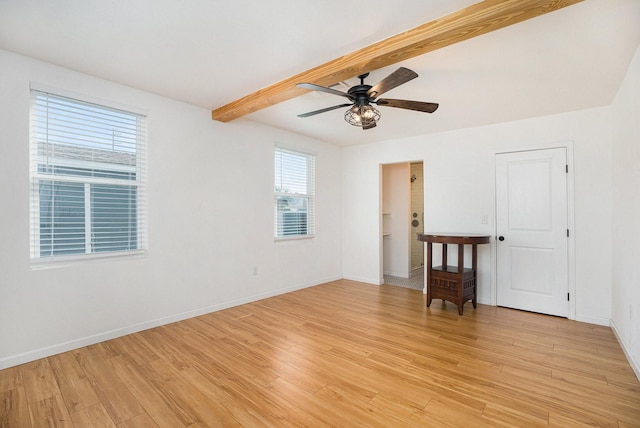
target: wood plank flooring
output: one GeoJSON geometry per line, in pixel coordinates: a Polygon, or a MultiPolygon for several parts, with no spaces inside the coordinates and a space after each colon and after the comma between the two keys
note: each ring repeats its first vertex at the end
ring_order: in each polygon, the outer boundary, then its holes
{"type": "Polygon", "coordinates": [[[382,427],[426,426],[487,427],[585,426],[640,427],[640,385],[609,328],[547,316],[481,305],[475,310],[468,304],[463,316],[458,316],[455,305],[437,300],[427,309],[422,292],[393,286],[375,286],[344,280],[333,282],[149,330],[0,371],[0,427],[203,427],[212,426],[279,427],[299,426],[382,427]]]}

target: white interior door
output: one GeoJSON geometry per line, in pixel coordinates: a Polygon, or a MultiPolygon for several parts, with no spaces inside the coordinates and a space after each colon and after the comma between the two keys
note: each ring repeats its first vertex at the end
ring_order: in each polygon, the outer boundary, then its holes
{"type": "Polygon", "coordinates": [[[497,304],[501,306],[566,317],[569,309],[568,300],[568,218],[566,148],[554,148],[496,155],[497,251],[497,304]]]}

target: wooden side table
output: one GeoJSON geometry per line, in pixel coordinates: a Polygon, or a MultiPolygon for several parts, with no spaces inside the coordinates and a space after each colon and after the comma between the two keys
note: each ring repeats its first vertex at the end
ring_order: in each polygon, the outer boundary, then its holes
{"type": "Polygon", "coordinates": [[[476,285],[477,263],[477,245],[490,243],[490,236],[486,235],[454,234],[418,234],[416,239],[427,243],[427,271],[428,277],[426,286],[427,296],[427,307],[429,307],[433,298],[447,300],[457,304],[459,315],[463,315],[463,304],[471,299],[474,308],[477,308],[477,289],[476,285]],[[447,261],[447,244],[456,244],[458,248],[458,266],[448,266],[447,261]],[[442,244],[442,262],[440,266],[433,267],[432,258],[432,243],[442,244]],[[472,268],[464,268],[464,245],[472,245],[472,268]]]}

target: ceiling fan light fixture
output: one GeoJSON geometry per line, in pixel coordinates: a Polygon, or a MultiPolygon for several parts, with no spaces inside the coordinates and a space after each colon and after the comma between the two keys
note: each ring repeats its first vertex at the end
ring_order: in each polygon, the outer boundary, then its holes
{"type": "Polygon", "coordinates": [[[346,110],[344,117],[346,122],[354,126],[361,127],[364,125],[368,125],[377,123],[380,119],[381,115],[379,110],[370,105],[366,104],[367,105],[356,105],[346,110]]]}

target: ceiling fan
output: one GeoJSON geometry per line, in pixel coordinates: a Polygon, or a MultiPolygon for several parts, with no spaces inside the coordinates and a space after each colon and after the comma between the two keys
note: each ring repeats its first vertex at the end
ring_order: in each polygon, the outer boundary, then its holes
{"type": "Polygon", "coordinates": [[[360,74],[360,84],[352,87],[346,92],[327,87],[320,86],[312,83],[298,83],[296,87],[338,95],[347,98],[350,102],[298,115],[298,117],[304,118],[344,107],[351,107],[345,112],[344,119],[352,125],[360,127],[365,130],[375,127],[377,122],[380,118],[380,112],[370,104],[375,104],[379,106],[392,107],[412,110],[421,112],[432,113],[438,108],[439,104],[435,103],[405,100],[377,98],[382,94],[417,77],[417,73],[404,67],[400,68],[373,86],[364,84],[364,80],[370,73],[360,74]]]}

